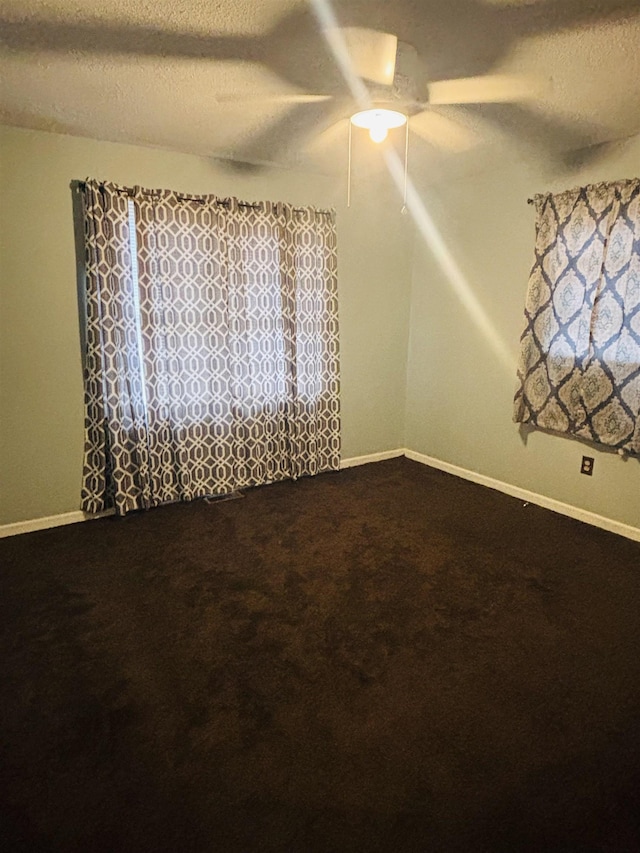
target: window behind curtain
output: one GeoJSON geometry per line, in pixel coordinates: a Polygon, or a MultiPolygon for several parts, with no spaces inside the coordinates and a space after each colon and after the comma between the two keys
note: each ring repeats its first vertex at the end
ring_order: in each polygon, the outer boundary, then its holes
{"type": "Polygon", "coordinates": [[[514,420],[558,432],[562,432],[618,449],[622,453],[640,454],[640,180],[632,180],[587,186],[555,195],[539,195],[535,200],[537,214],[535,260],[528,286],[525,310],[526,327],[521,338],[520,385],[515,398],[514,420]]]}
{"type": "Polygon", "coordinates": [[[85,382],[87,421],[83,508],[91,512],[113,504],[118,512],[212,494],[223,494],[239,488],[338,468],[340,443],[336,247],[334,213],[268,203],[253,205],[208,196],[183,197],[169,191],[127,191],[109,184],[87,182],[84,189],[87,263],[88,353],[85,382]]]}

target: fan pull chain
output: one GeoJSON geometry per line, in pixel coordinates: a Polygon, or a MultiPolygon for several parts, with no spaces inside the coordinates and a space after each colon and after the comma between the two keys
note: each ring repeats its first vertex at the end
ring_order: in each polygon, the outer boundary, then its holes
{"type": "MultiPolygon", "coordinates": [[[[409,131],[409,116],[405,123],[405,141],[404,166],[403,205],[400,212],[404,215],[408,214],[407,202],[408,176],[409,131]]],[[[352,122],[349,120],[348,143],[348,159],[347,182],[347,208],[350,208],[351,204],[352,165],[352,122]]]]}
{"type": "Polygon", "coordinates": [[[351,182],[352,160],[352,124],[350,120],[349,123],[348,148],[348,173],[347,196],[347,207],[350,208],[351,198],[351,182]]]}
{"type": "Polygon", "coordinates": [[[405,138],[405,152],[404,175],[403,204],[401,211],[402,215],[407,215],[407,194],[408,172],[408,163],[409,141],[409,116],[407,116],[405,138]]]}

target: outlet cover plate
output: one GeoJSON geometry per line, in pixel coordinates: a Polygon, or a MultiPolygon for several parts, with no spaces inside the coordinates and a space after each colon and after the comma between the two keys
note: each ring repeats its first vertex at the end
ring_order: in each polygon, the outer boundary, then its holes
{"type": "Polygon", "coordinates": [[[590,476],[593,474],[594,461],[594,457],[582,456],[581,470],[580,468],[581,473],[590,476]]]}

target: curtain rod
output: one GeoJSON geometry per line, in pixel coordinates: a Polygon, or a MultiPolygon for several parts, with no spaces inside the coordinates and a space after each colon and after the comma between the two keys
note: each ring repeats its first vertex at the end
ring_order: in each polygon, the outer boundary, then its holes
{"type": "MultiPolygon", "coordinates": [[[[110,185],[118,192],[127,194],[129,197],[134,196],[137,192],[145,196],[153,197],[161,194],[164,190],[150,190],[140,187],[136,188],[132,187],[113,185],[110,185]]],[[[200,196],[196,196],[172,191],[179,200],[188,200],[200,203],[205,203],[205,199],[200,196]]],[[[263,203],[259,202],[252,203],[250,202],[238,201],[238,206],[243,208],[260,209],[263,203]]],[[[72,189],[79,189],[86,187],[86,181],[82,180],[72,180],[71,185],[72,189]]],[[[228,207],[231,203],[231,200],[227,198],[220,199],[216,198],[214,203],[228,207]]],[[[332,210],[315,208],[314,212],[320,214],[331,216],[334,212],[332,210]]],[[[292,210],[297,213],[305,213],[309,209],[293,207],[292,210]]]]}
{"type": "Polygon", "coordinates": [[[626,188],[630,185],[637,186],[640,182],[640,178],[626,178],[612,181],[604,181],[587,184],[583,186],[578,186],[560,191],[556,193],[552,192],[548,192],[540,193],[532,198],[527,199],[527,204],[534,204],[537,198],[544,198],[559,195],[563,195],[567,193],[582,193],[588,190],[594,190],[626,188]]]}

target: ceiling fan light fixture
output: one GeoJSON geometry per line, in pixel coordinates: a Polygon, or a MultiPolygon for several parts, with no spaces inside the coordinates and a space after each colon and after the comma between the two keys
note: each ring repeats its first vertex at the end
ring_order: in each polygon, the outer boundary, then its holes
{"type": "Polygon", "coordinates": [[[351,206],[352,143],[352,130],[353,126],[369,130],[370,138],[376,143],[381,142],[386,138],[389,130],[405,126],[404,186],[402,214],[406,213],[408,170],[409,136],[409,121],[407,115],[395,110],[380,107],[361,111],[352,115],[349,122],[348,151],[347,196],[347,207],[351,206]]]}
{"type": "Polygon", "coordinates": [[[354,125],[361,128],[368,129],[371,140],[377,143],[382,142],[387,136],[389,130],[403,126],[407,121],[407,116],[400,112],[393,110],[382,108],[375,108],[358,112],[351,116],[350,122],[354,125]]]}

